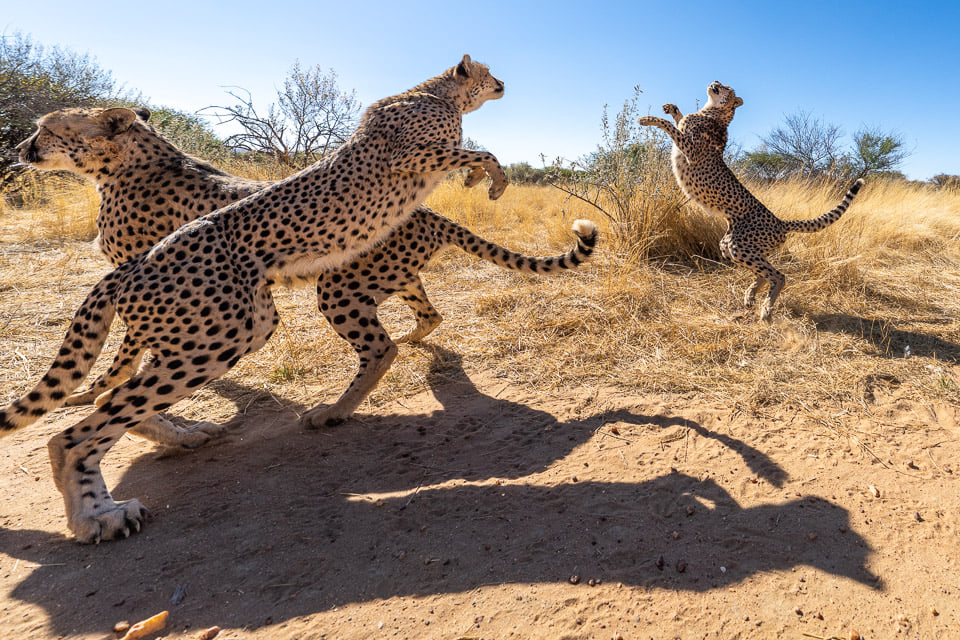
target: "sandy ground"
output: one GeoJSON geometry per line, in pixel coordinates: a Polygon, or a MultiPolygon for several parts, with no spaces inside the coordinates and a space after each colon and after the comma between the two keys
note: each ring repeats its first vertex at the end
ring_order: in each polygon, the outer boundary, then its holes
{"type": "MultiPolygon", "coordinates": [[[[213,624],[223,628],[219,638],[440,638],[454,640],[506,638],[847,638],[854,628],[862,638],[960,638],[960,419],[954,407],[922,407],[882,385],[870,390],[870,419],[807,422],[796,415],[744,415],[688,397],[632,396],[610,388],[536,394],[498,380],[465,375],[456,354],[435,349],[440,372],[430,390],[374,409],[363,406],[357,418],[337,428],[307,433],[296,424],[300,405],[254,402],[223,438],[187,454],[161,455],[151,443],[127,437],[108,454],[103,469],[116,498],[139,497],[153,512],[143,532],[124,540],[83,547],[68,537],[60,498],[48,473],[45,440],[89,409],[63,410],[3,441],[1,471],[5,480],[0,535],[0,638],[112,638],[114,623],[170,610],[168,627],[156,637],[193,638],[213,624]]],[[[213,385],[229,398],[247,391],[228,377],[213,385]]]]}

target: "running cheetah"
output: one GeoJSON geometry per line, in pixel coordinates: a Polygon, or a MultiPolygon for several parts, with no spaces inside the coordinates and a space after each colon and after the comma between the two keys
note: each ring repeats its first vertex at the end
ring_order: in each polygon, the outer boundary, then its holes
{"type": "MultiPolygon", "coordinates": [[[[97,220],[100,247],[115,266],[135,257],[183,224],[273,184],[235,177],[182,152],[148,125],[150,114],[146,109],[75,108],[53,112],[41,118],[33,135],[18,146],[21,161],[40,169],[67,170],[96,182],[102,200],[97,220]]],[[[488,242],[422,205],[404,226],[390,233],[380,246],[351,264],[321,274],[317,284],[318,304],[328,322],[354,348],[361,362],[356,378],[337,403],[304,416],[305,427],[332,424],[348,418],[391,364],[397,349],[377,320],[377,306],[395,293],[415,312],[417,327],[395,342],[418,341],[430,333],[442,320],[423,289],[418,272],[445,246],[455,246],[509,269],[545,274],[574,267],[590,257],[597,231],[589,221],[574,221],[578,244],[568,255],[545,259],[525,257],[488,242]]],[[[127,333],[110,368],[86,390],[69,396],[65,405],[85,404],[129,378],[139,367],[145,351],[127,333]]],[[[157,414],[135,428],[138,434],[166,445],[196,447],[220,429],[208,422],[184,429],[157,414]]]]}
{"type": "Polygon", "coordinates": [[[466,55],[458,65],[404,93],[376,102],[366,110],[356,131],[344,145],[313,166],[233,204],[184,225],[142,255],[122,264],[96,284],[75,316],[51,369],[31,392],[0,412],[0,436],[31,423],[60,404],[82,382],[103,346],[114,314],[123,318],[132,340],[151,351],[155,358],[123,384],[107,393],[105,401],[88,417],[52,438],[48,444],[54,480],[64,499],[68,526],[79,541],[88,543],[125,536],[141,528],[147,511],[136,498],[115,503],[100,472],[100,459],[126,431],[234,367],[240,358],[262,347],[279,324],[271,289],[282,282],[307,278],[350,261],[404,223],[448,171],[469,167],[468,186],[478,183],[485,174],[493,178],[488,195],[496,200],[508,185],[505,174],[492,153],[461,149],[461,116],[504,94],[504,84],[466,55]]]}

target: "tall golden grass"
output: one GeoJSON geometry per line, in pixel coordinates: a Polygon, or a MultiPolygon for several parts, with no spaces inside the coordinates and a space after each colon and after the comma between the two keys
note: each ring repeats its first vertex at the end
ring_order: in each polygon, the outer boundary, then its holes
{"type": "MultiPolygon", "coordinates": [[[[742,291],[751,279],[748,273],[708,257],[697,258],[690,247],[713,246],[725,224],[689,205],[662,214],[657,250],[648,261],[612,247],[610,223],[593,208],[550,187],[512,185],[500,200],[488,201],[485,188],[465,189],[457,179],[443,182],[426,204],[488,238],[518,251],[543,255],[562,251],[573,242],[568,228],[575,218],[593,219],[601,229],[601,245],[595,260],[577,271],[549,278],[510,273],[457,251],[444,252],[423,273],[426,288],[446,322],[421,345],[403,345],[396,362],[368,402],[376,404],[425,388],[451,366],[540,390],[615,386],[629,393],[663,393],[724,403],[747,411],[811,411],[825,419],[846,411],[870,413],[871,390],[878,384],[922,402],[960,402],[956,376],[960,353],[960,193],[902,182],[869,182],[842,220],[818,234],[794,234],[774,261],[789,278],[771,324],[757,322],[757,309],[742,308],[742,291]]],[[[88,241],[95,236],[96,192],[87,185],[46,174],[33,180],[23,202],[0,204],[0,364],[5,372],[0,401],[21,394],[41,375],[59,345],[65,325],[91,285],[110,268],[88,241]]],[[[353,376],[355,357],[317,314],[315,293],[308,289],[277,293],[283,325],[265,349],[243,360],[223,384],[241,385],[253,400],[268,391],[280,403],[297,407],[333,401],[353,376]]],[[[751,187],[758,197],[783,218],[812,218],[834,207],[843,195],[843,186],[790,181],[751,187]]],[[[223,419],[235,410],[210,390],[202,390],[178,410],[191,418],[223,419]]],[[[412,324],[411,314],[394,299],[381,308],[381,318],[392,335],[399,335],[412,324]]],[[[261,180],[279,176],[233,166],[232,170],[261,180]]],[[[113,337],[94,373],[105,367],[117,342],[113,337]]]]}

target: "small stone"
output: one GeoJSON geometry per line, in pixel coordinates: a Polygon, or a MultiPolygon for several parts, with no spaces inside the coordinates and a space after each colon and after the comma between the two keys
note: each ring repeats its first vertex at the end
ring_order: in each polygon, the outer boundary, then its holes
{"type": "Polygon", "coordinates": [[[804,614],[803,613],[800,607],[795,607],[794,609],[794,613],[799,616],[801,616],[804,614]]]}
{"type": "Polygon", "coordinates": [[[692,516],[695,512],[695,510],[693,506],[687,506],[686,510],[687,516],[692,516]]]}
{"type": "Polygon", "coordinates": [[[575,585],[579,583],[581,578],[577,575],[572,575],[569,579],[570,583],[575,585]]]}
{"type": "Polygon", "coordinates": [[[919,512],[915,512],[914,515],[914,519],[918,522],[923,522],[923,519],[920,513],[919,512]]]}
{"type": "Polygon", "coordinates": [[[843,534],[844,532],[845,534],[848,530],[848,528],[844,526],[840,526],[842,527],[839,527],[839,532],[843,534]]]}
{"type": "Polygon", "coordinates": [[[219,634],[221,630],[218,626],[214,626],[203,631],[197,638],[197,640],[212,640],[219,634]]]}
{"type": "Polygon", "coordinates": [[[662,571],[664,567],[665,563],[663,556],[664,555],[660,555],[656,563],[656,567],[660,570],[662,571]]]}
{"type": "Polygon", "coordinates": [[[124,620],[116,623],[113,627],[113,631],[116,633],[123,633],[127,631],[132,626],[128,621],[124,620]]]}
{"type": "Polygon", "coordinates": [[[860,635],[855,629],[851,629],[848,636],[849,640],[861,640],[861,636],[860,635]]]}
{"type": "Polygon", "coordinates": [[[591,579],[588,581],[588,585],[592,587],[595,586],[596,586],[597,583],[595,579],[591,579]]]}
{"type": "Polygon", "coordinates": [[[879,489],[875,486],[873,485],[869,485],[868,489],[871,494],[876,498],[880,498],[880,493],[879,489]]]}
{"type": "Polygon", "coordinates": [[[808,534],[808,540],[811,541],[811,542],[816,540],[817,539],[817,535],[816,534],[811,532],[811,533],[808,534]]]}
{"type": "Polygon", "coordinates": [[[683,561],[679,561],[676,566],[676,571],[679,573],[684,573],[687,567],[687,564],[683,561]]]}
{"type": "Polygon", "coordinates": [[[934,616],[938,616],[939,614],[938,610],[936,608],[932,607],[931,607],[929,611],[930,611],[930,614],[934,616]]]}
{"type": "Polygon", "coordinates": [[[681,534],[677,531],[673,531],[672,534],[671,533],[673,539],[675,540],[679,539],[680,535],[681,534]]]}
{"type": "Polygon", "coordinates": [[[822,614],[823,613],[818,612],[815,616],[815,618],[822,621],[824,618],[822,614]]]}
{"type": "Polygon", "coordinates": [[[912,459],[911,459],[906,462],[906,466],[911,469],[917,470],[918,468],[917,466],[912,459]]]}

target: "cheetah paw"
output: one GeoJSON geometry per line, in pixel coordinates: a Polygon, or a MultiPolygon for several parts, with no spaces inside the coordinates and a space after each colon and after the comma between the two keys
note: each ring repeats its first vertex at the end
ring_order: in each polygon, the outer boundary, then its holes
{"type": "Polygon", "coordinates": [[[465,188],[470,188],[480,183],[486,175],[486,171],[480,167],[473,167],[470,171],[465,179],[464,184],[465,188]]]}
{"type": "Polygon", "coordinates": [[[495,179],[488,192],[490,200],[495,200],[499,198],[504,192],[507,186],[508,182],[504,179],[499,181],[495,179]]]}
{"type": "Polygon", "coordinates": [[[70,528],[74,533],[78,541],[85,544],[98,544],[103,540],[129,537],[132,533],[139,532],[148,514],[147,510],[137,499],[133,499],[113,504],[109,509],[94,515],[80,518],[79,521],[70,524],[70,528]]]}
{"type": "Polygon", "coordinates": [[[339,425],[345,422],[352,414],[343,415],[340,409],[335,405],[328,407],[317,407],[308,411],[302,415],[299,422],[302,428],[309,430],[315,430],[326,427],[331,427],[339,425]]]}

